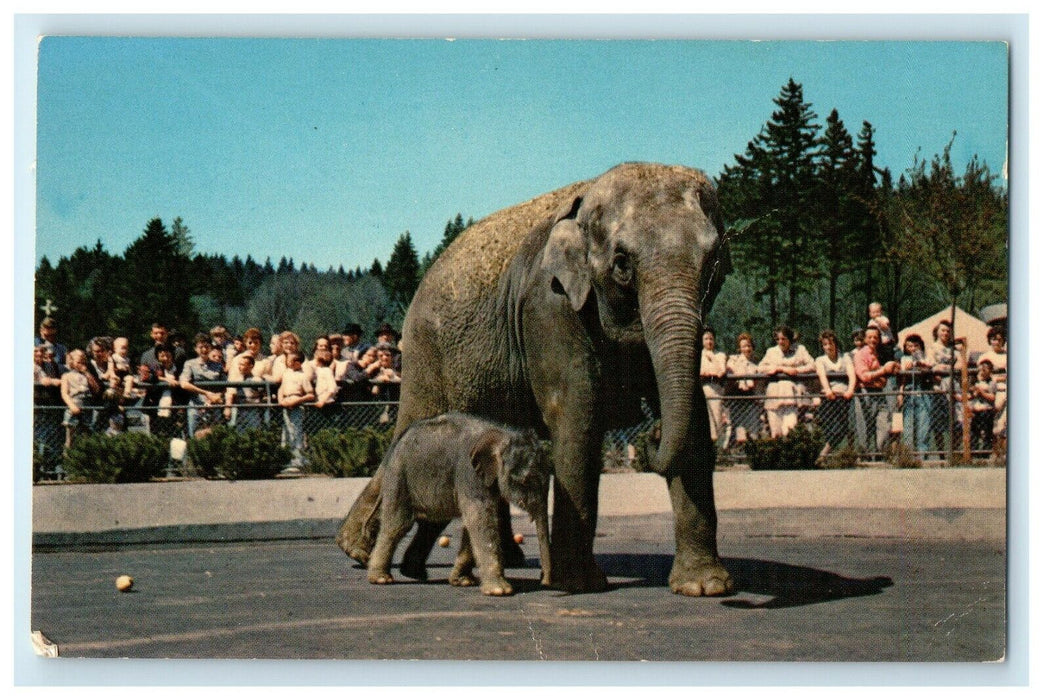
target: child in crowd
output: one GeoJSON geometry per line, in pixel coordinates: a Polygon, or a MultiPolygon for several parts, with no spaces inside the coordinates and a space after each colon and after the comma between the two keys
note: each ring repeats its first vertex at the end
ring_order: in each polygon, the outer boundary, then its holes
{"type": "MultiPolygon", "coordinates": [[[[199,385],[208,382],[225,381],[226,377],[222,362],[222,351],[215,348],[206,334],[200,333],[194,337],[194,346],[198,356],[186,362],[180,376],[180,387],[191,394],[191,402],[199,406],[223,404],[223,391],[214,391],[199,385]]],[[[192,437],[198,437],[210,431],[210,426],[221,419],[221,411],[203,408],[188,410],[187,419],[188,434],[192,437]]]]}
{"type": "Polygon", "coordinates": [[[305,356],[300,349],[285,355],[286,366],[277,395],[278,403],[283,407],[284,429],[281,442],[292,450],[293,457],[290,467],[297,468],[302,464],[304,444],[303,421],[303,403],[317,401],[313,387],[303,371],[305,356]]]}
{"type": "Polygon", "coordinates": [[[91,395],[91,387],[87,373],[87,356],[84,351],[76,349],[69,352],[67,356],[67,364],[69,371],[63,374],[60,381],[60,391],[62,399],[67,407],[63,419],[63,425],[66,429],[65,447],[70,447],[75,435],[90,430],[91,418],[84,410],[84,406],[91,395]]]}
{"type": "Polygon", "coordinates": [[[872,302],[868,308],[869,320],[868,327],[873,327],[878,329],[880,333],[880,341],[882,345],[892,344],[894,335],[891,326],[890,320],[884,315],[881,303],[877,302],[872,302]]]}
{"type": "Polygon", "coordinates": [[[124,378],[131,374],[132,368],[129,353],[129,342],[127,337],[117,337],[113,343],[113,353],[112,358],[115,372],[119,378],[124,378]]]}
{"type": "Polygon", "coordinates": [[[226,407],[224,414],[228,422],[239,430],[263,427],[263,410],[261,406],[263,402],[265,392],[262,379],[253,375],[256,358],[249,353],[239,355],[235,358],[237,380],[233,379],[234,374],[231,370],[231,381],[249,382],[258,384],[259,388],[251,387],[229,387],[226,391],[226,407]]]}
{"type": "Polygon", "coordinates": [[[993,431],[997,385],[992,375],[993,367],[991,361],[986,360],[979,362],[977,378],[974,385],[970,387],[971,435],[972,444],[983,450],[991,450],[993,442],[993,431]]]}

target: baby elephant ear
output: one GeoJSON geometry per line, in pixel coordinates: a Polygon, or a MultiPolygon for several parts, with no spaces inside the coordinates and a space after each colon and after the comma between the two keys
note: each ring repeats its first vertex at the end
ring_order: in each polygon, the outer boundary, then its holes
{"type": "Polygon", "coordinates": [[[585,302],[591,287],[591,276],[587,258],[587,249],[585,235],[575,219],[563,219],[555,224],[551,230],[543,253],[542,266],[544,273],[550,276],[552,289],[567,296],[574,311],[579,311],[585,302]]]}
{"type": "Polygon", "coordinates": [[[496,483],[500,472],[503,466],[502,452],[507,442],[506,436],[498,430],[489,430],[482,435],[475,444],[471,453],[471,462],[477,474],[487,488],[492,488],[496,483]]]}

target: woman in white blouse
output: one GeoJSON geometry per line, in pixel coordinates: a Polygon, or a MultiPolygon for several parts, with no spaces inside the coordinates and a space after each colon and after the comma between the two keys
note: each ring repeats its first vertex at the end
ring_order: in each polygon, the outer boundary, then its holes
{"type": "Polygon", "coordinates": [[[787,435],[798,423],[798,407],[797,396],[806,392],[804,386],[794,378],[799,375],[815,372],[815,362],[803,344],[797,343],[794,330],[786,326],[780,326],[774,333],[775,345],[767,350],[759,365],[759,372],[770,376],[765,406],[771,437],[776,438],[787,435]]]}
{"type": "Polygon", "coordinates": [[[705,328],[702,333],[702,348],[699,374],[702,387],[708,409],[711,437],[714,442],[718,445],[725,418],[722,401],[723,391],[722,380],[726,373],[726,354],[715,350],[715,335],[713,329],[705,328]]]}
{"type": "MultiPolygon", "coordinates": [[[[758,382],[752,377],[727,381],[725,394],[731,397],[727,402],[729,418],[734,431],[736,445],[743,445],[749,438],[754,439],[758,437],[761,431],[761,407],[758,399],[744,398],[753,396],[759,391],[758,382]]],[[[727,357],[727,376],[735,375],[744,377],[757,375],[759,371],[758,365],[754,360],[754,342],[750,333],[742,332],[737,337],[737,345],[738,353],[727,357]]]]}
{"type": "Polygon", "coordinates": [[[824,354],[815,361],[816,371],[821,385],[822,395],[818,410],[818,421],[826,442],[820,454],[821,459],[831,451],[832,447],[842,441],[849,435],[852,419],[850,408],[856,385],[856,379],[853,362],[841,352],[836,334],[830,330],[825,330],[819,337],[824,354]]]}

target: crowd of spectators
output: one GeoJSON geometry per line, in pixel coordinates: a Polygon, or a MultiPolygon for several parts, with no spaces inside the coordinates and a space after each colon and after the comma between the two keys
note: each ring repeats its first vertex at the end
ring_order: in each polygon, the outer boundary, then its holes
{"type": "MultiPolygon", "coordinates": [[[[399,398],[401,359],[398,333],[387,323],[376,330],[374,343],[366,342],[362,326],[351,322],[341,332],[317,336],[308,351],[292,330],[270,336],[267,353],[261,331],[251,327],[235,338],[221,325],[193,336],[188,354],[186,338],[155,322],[150,332],[152,343],[135,361],[127,337],[94,336],[83,349],[69,350],[59,342],[55,320],[47,316],[34,343],[34,404],[65,408],[36,415],[34,436],[41,441],[50,433],[63,434],[65,447],[81,432],[124,432],[130,421],[160,435],[198,437],[223,423],[240,429],[261,427],[268,408],[281,411],[284,442],[300,460],[304,442],[304,409],[310,408],[312,426],[336,426],[342,403],[367,401],[396,402],[399,398]]],[[[733,355],[718,351],[713,330],[703,330],[699,378],[709,411],[712,439],[730,450],[758,437],[783,437],[803,421],[816,421],[826,440],[821,457],[847,442],[862,453],[883,453],[896,436],[918,454],[945,453],[968,418],[973,448],[988,451],[1006,439],[1006,333],[995,325],[986,334],[991,349],[977,357],[964,357],[949,320],[940,320],[931,330],[929,346],[921,335],[910,334],[900,343],[880,305],[872,303],[865,327],[852,333],[852,350],[844,351],[834,331],[823,331],[817,339],[822,354],[815,359],[790,326],[777,327],[768,350],[756,361],[755,340],[748,332],[737,335],[733,355]],[[961,369],[968,368],[974,375],[963,396],[961,369]]]]}
{"type": "Polygon", "coordinates": [[[699,377],[708,406],[712,438],[727,450],[741,446],[750,439],[784,437],[803,420],[816,422],[826,440],[819,458],[826,458],[834,447],[849,444],[861,454],[884,454],[895,439],[923,457],[933,457],[961,444],[963,421],[969,421],[971,447],[979,452],[1002,448],[1006,437],[1006,335],[1003,326],[991,326],[986,335],[991,349],[978,356],[963,352],[964,340],[954,338],[950,320],[939,320],[931,330],[929,350],[922,336],[910,334],[900,343],[880,304],[871,303],[865,326],[852,332],[853,349],[844,352],[834,331],[826,330],[816,338],[823,353],[815,359],[790,326],[777,327],[772,344],[756,364],[754,338],[746,332],[736,336],[736,353],[728,356],[716,350],[714,331],[703,330],[699,377]]]}
{"type": "Polygon", "coordinates": [[[184,337],[171,332],[162,322],[153,324],[150,335],[153,344],[134,360],[127,337],[94,336],[83,349],[69,350],[57,340],[57,323],[50,317],[44,318],[34,345],[34,404],[65,408],[38,414],[35,423],[35,437],[42,441],[48,433],[63,433],[66,448],[80,434],[91,432],[119,433],[134,424],[147,431],[166,436],[200,437],[222,423],[242,430],[263,425],[266,406],[282,412],[284,442],[299,460],[303,446],[303,411],[308,405],[317,411],[321,425],[333,425],[340,403],[358,401],[395,401],[399,398],[400,366],[399,334],[387,323],[378,328],[374,345],[365,341],[362,326],[350,322],[341,332],[316,337],[308,359],[298,336],[290,330],[272,336],[267,355],[260,330],[251,327],[235,338],[221,325],[191,337],[192,358],[184,337]]]}

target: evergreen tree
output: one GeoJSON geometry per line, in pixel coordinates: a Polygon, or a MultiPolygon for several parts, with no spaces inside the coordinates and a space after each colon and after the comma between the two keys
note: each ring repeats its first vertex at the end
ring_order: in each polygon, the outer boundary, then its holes
{"type": "Polygon", "coordinates": [[[421,274],[425,274],[426,272],[433,263],[463,231],[474,223],[473,217],[465,224],[461,213],[457,213],[454,219],[448,221],[445,227],[442,240],[434,250],[425,254],[421,266],[421,274]]]}
{"type": "Polygon", "coordinates": [[[820,240],[827,266],[828,287],[828,328],[837,329],[838,285],[840,277],[855,265],[857,248],[857,221],[864,208],[859,187],[861,179],[860,165],[851,136],[840,119],[837,110],[833,109],[827,119],[827,127],[819,141],[817,202],[819,207],[818,215],[821,222],[820,240]]]}
{"type": "Polygon", "coordinates": [[[755,139],[748,143],[744,154],[735,156],[735,165],[726,167],[719,181],[720,199],[730,222],[748,221],[746,228],[730,223],[730,230],[736,235],[734,260],[746,271],[757,276],[762,281],[755,298],[768,300],[771,327],[784,321],[796,327],[800,321],[799,302],[801,294],[812,286],[819,276],[821,256],[815,254],[811,235],[816,226],[815,214],[817,135],[816,115],[804,99],[801,85],[790,78],[774,102],[777,108],[755,139]],[[787,311],[782,320],[778,305],[779,290],[785,290],[787,295],[787,311]]]}
{"type": "Polygon", "coordinates": [[[370,275],[375,277],[382,278],[383,276],[383,267],[378,259],[374,259],[374,260],[369,272],[370,275]]]}
{"type": "Polygon", "coordinates": [[[114,313],[117,327],[140,344],[147,335],[153,322],[164,322],[171,328],[190,334],[197,328],[199,322],[190,301],[193,291],[193,277],[190,260],[179,251],[179,242],[165,227],[160,218],[150,220],[142,235],[125,250],[121,267],[122,288],[114,313]]]}
{"type": "Polygon", "coordinates": [[[420,279],[420,263],[410,234],[407,230],[399,238],[394,247],[389,260],[383,271],[382,277],[384,285],[393,303],[402,309],[406,309],[411,300],[420,279]]]}
{"type": "Polygon", "coordinates": [[[176,242],[176,247],[179,254],[188,258],[193,255],[194,245],[189,228],[185,226],[181,217],[176,217],[172,223],[172,228],[171,232],[176,242]]]}

